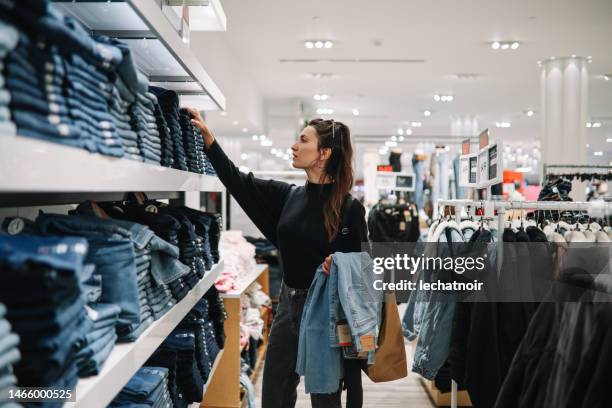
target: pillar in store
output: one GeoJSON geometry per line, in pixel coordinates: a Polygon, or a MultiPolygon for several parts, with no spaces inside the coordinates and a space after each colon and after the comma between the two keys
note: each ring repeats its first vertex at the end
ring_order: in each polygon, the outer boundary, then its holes
{"type": "MultiPolygon", "coordinates": [[[[588,58],[572,56],[571,57],[551,58],[540,63],[541,67],[541,95],[542,129],[542,163],[551,164],[586,164],[586,125],[588,110],[588,58]]],[[[578,185],[572,187],[572,197],[576,200],[584,200],[584,189],[578,185]]]]}

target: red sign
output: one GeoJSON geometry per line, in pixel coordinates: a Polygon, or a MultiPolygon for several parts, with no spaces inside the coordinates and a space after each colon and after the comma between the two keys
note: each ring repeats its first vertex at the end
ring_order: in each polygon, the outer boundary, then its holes
{"type": "Polygon", "coordinates": [[[479,148],[481,149],[485,147],[489,144],[489,133],[488,129],[485,129],[479,136],[479,148]]]}
{"type": "Polygon", "coordinates": [[[377,171],[382,172],[393,172],[393,169],[391,165],[377,165],[377,171]]]}
{"type": "Polygon", "coordinates": [[[462,143],[462,155],[466,155],[470,153],[470,147],[471,147],[470,143],[470,139],[465,139],[462,143]]]}

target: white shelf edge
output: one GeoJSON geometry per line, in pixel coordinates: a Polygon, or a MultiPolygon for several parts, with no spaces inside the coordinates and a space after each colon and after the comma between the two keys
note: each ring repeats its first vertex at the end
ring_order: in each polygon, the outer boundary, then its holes
{"type": "Polygon", "coordinates": [[[96,376],[79,380],[76,389],[76,402],[64,404],[68,407],[104,408],[110,403],[123,387],[179,323],[182,319],[212,286],[224,267],[224,263],[221,259],[200,281],[187,295],[160,319],[156,321],[138,338],[136,342],[117,344],[106,361],[100,374],[96,376]]]}
{"type": "Polygon", "coordinates": [[[269,266],[268,264],[256,264],[255,269],[249,274],[241,279],[238,283],[238,289],[223,293],[220,293],[221,298],[233,299],[234,298],[239,298],[244,292],[269,266]]]}
{"type": "Polygon", "coordinates": [[[191,76],[198,81],[206,92],[221,110],[225,110],[226,102],[225,97],[218,87],[195,56],[187,44],[184,43],[157,3],[151,0],[127,0],[134,10],[158,37],[170,52],[183,67],[187,72],[191,76]]]}
{"type": "Polygon", "coordinates": [[[53,192],[89,192],[154,191],[181,191],[224,192],[225,188],[218,178],[214,176],[203,175],[135,161],[124,158],[117,158],[90,152],[86,150],[21,136],[0,135],[0,193],[53,192]]]}
{"type": "MultiPolygon", "coordinates": [[[[206,384],[204,384],[203,393],[203,400],[205,396],[208,388],[211,382],[216,370],[220,363],[224,350],[225,349],[221,349],[218,354],[213,364],[213,366],[210,373],[208,378],[206,384]]],[[[198,405],[200,405],[199,402],[198,405]]]]}

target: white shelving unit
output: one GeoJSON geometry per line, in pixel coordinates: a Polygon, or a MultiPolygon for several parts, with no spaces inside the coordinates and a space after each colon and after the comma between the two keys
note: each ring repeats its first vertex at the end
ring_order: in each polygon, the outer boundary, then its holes
{"type": "Polygon", "coordinates": [[[241,278],[237,285],[238,287],[234,290],[223,293],[220,294],[222,298],[226,299],[231,299],[240,298],[241,294],[254,282],[259,278],[264,271],[268,268],[268,264],[256,264],[255,268],[248,274],[241,278]]]}
{"type": "Polygon", "coordinates": [[[137,56],[136,62],[140,69],[150,76],[165,77],[170,81],[185,82],[185,77],[199,84],[202,90],[221,110],[225,110],[225,97],[221,91],[191,50],[178,33],[156,0],[128,0],[108,2],[80,2],[56,1],[56,5],[64,12],[72,15],[92,30],[112,35],[116,37],[128,37],[134,52],[137,56]],[[158,40],[163,47],[159,47],[154,44],[146,47],[145,43],[158,40]],[[142,41],[145,49],[141,49],[136,44],[132,44],[133,40],[142,41]],[[162,52],[156,52],[156,49],[166,49],[162,52]]]}
{"type": "Polygon", "coordinates": [[[189,292],[187,296],[178,303],[166,314],[160,319],[156,321],[133,343],[127,343],[117,344],[103,366],[102,372],[96,376],[80,380],[76,389],[76,403],[66,403],[66,407],[104,408],[120,392],[123,387],[136,372],[146,361],[183,318],[202,297],[212,285],[223,269],[224,265],[222,259],[218,264],[214,265],[212,269],[206,273],[202,280],[189,292]]]}
{"type": "Polygon", "coordinates": [[[139,191],[181,191],[224,192],[225,188],[217,177],[203,175],[135,161],[122,158],[115,158],[89,152],[85,150],[18,136],[0,136],[0,192],[96,192],[139,191]]]}

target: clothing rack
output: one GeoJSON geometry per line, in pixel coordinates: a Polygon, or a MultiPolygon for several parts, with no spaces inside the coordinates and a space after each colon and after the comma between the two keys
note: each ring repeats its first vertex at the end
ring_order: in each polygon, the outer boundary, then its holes
{"type": "MultiPolygon", "coordinates": [[[[499,243],[504,229],[504,214],[506,210],[531,210],[554,211],[579,211],[586,212],[595,218],[607,216],[611,213],[612,203],[603,201],[583,202],[562,201],[558,202],[548,201],[490,201],[482,200],[478,201],[470,200],[437,200],[438,207],[455,207],[455,217],[460,217],[464,207],[472,207],[475,209],[492,208],[496,211],[498,226],[497,231],[499,243]]],[[[457,383],[451,379],[451,408],[457,408],[457,383]]],[[[503,245],[499,245],[497,249],[497,258],[498,268],[501,268],[503,257],[503,245]]],[[[590,167],[611,168],[611,166],[592,166],[590,167]]],[[[579,167],[587,167],[585,166],[576,166],[579,167]]]]}
{"type": "MultiPolygon", "coordinates": [[[[601,170],[601,174],[612,173],[612,166],[608,165],[589,165],[561,164],[543,164],[542,185],[547,182],[547,176],[551,175],[564,176],[564,173],[556,173],[549,171],[552,169],[558,169],[591,170],[601,170]]],[[[573,175],[576,173],[567,173],[568,177],[573,175]]]]}

